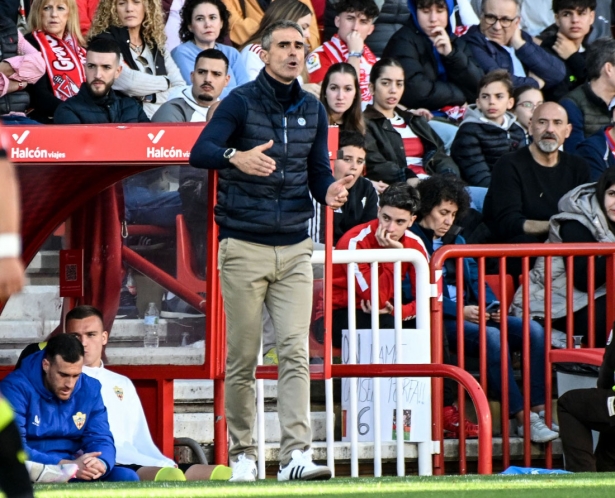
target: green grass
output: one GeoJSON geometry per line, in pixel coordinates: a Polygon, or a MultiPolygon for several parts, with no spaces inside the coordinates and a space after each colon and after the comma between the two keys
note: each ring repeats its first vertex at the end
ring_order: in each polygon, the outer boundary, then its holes
{"type": "Polygon", "coordinates": [[[149,482],[135,483],[103,483],[56,485],[41,485],[36,487],[36,498],[140,498],[245,497],[253,498],[284,497],[320,498],[325,497],[373,498],[416,497],[428,497],[453,496],[457,497],[538,498],[574,498],[615,497],[615,474],[593,474],[530,476],[475,476],[417,477],[398,478],[390,477],[377,479],[371,478],[340,478],[325,482],[306,482],[278,483],[274,480],[261,481],[254,483],[235,484],[218,481],[214,482],[158,483],[149,482]]]}

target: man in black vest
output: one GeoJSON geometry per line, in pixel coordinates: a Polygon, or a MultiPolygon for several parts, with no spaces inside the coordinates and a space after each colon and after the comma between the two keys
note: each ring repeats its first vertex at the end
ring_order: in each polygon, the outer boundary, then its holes
{"type": "Polygon", "coordinates": [[[215,219],[220,228],[219,268],[227,322],[226,411],[231,440],[230,457],[233,474],[231,482],[254,481],[256,476],[256,448],[252,437],[255,417],[254,375],[261,343],[263,302],[271,315],[276,335],[279,361],[278,406],[281,428],[280,467],[277,480],[305,479],[330,479],[331,473],[327,467],[314,465],[311,456],[311,433],[309,417],[309,372],[307,342],[312,300],[312,242],[307,233],[308,222],[314,213],[309,193],[318,201],[337,210],[347,199],[346,187],[352,176],[335,181],[331,174],[327,146],[327,117],[324,108],[316,98],[303,91],[296,79],[304,66],[304,42],[301,27],[293,22],[284,20],[272,24],[264,31],[262,40],[264,68],[255,80],[236,89],[223,100],[191,151],[190,162],[191,166],[219,170],[218,203],[215,208],[215,219]]]}
{"type": "Polygon", "coordinates": [[[569,122],[572,126],[572,131],[564,143],[564,148],[566,152],[574,153],[577,147],[582,141],[611,123],[611,113],[610,109],[615,103],[615,40],[603,38],[597,40],[590,45],[586,54],[586,66],[587,82],[568,93],[560,102],[568,114],[569,122]]]}

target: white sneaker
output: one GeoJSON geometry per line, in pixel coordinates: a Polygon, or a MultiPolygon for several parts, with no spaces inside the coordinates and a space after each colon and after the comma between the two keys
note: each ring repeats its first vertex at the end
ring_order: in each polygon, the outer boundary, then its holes
{"type": "MultiPolygon", "coordinates": [[[[552,418],[551,429],[554,431],[559,433],[559,426],[553,420],[553,416],[552,418]]],[[[538,413],[540,417],[546,425],[545,416],[545,411],[543,410],[541,411],[538,412],[538,413]]]]}
{"type": "Polygon", "coordinates": [[[299,450],[294,450],[291,455],[292,459],[286,467],[280,469],[277,476],[278,481],[303,480],[326,480],[330,479],[332,475],[331,470],[327,467],[314,464],[312,460],[312,449],[303,452],[299,450]]]}
{"type": "Polygon", "coordinates": [[[228,482],[255,482],[257,474],[257,469],[254,461],[246,456],[245,454],[240,454],[236,462],[231,461],[232,475],[228,482]]]}
{"type": "MultiPolygon", "coordinates": [[[[545,424],[543,419],[536,412],[530,412],[530,440],[535,443],[545,443],[553,440],[559,437],[558,433],[548,428],[545,424]]],[[[524,427],[520,424],[517,430],[520,437],[524,437],[524,427]]]]}
{"type": "Polygon", "coordinates": [[[64,483],[75,477],[79,468],[77,464],[47,465],[31,461],[26,461],[25,464],[29,474],[31,482],[36,483],[64,483]]]}

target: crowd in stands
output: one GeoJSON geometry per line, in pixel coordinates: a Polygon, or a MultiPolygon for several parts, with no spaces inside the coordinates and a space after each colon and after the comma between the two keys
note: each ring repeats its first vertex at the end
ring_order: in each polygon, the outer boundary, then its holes
{"type": "MultiPolygon", "coordinates": [[[[412,247],[429,256],[443,244],[614,241],[611,177],[615,163],[615,44],[610,31],[611,3],[600,0],[554,0],[550,3],[511,0],[39,0],[18,2],[0,1],[0,117],[4,124],[190,123],[211,121],[220,101],[261,74],[269,56],[261,36],[272,23],[285,19],[299,24],[305,45],[305,64],[298,79],[302,89],[320,99],[330,124],[340,127],[340,146],[334,174],[336,181],[349,176],[347,203],[335,212],[334,242],[338,248],[412,247]]],[[[124,182],[127,221],[171,226],[177,214],[184,213],[203,276],[206,251],[207,174],[198,169],[182,168],[179,192],[159,188],[163,172],[154,170],[124,182]]],[[[463,320],[468,354],[478,352],[478,284],[475,261],[464,260],[465,294],[457,297],[453,270],[445,279],[445,331],[454,346],[458,320],[463,320]],[[456,299],[464,299],[463,317],[457,317],[456,299]]],[[[543,442],[557,437],[557,428],[544,424],[544,377],[532,375],[531,396],[531,440],[543,442]]],[[[489,383],[500,396],[500,310],[486,314],[489,383]]],[[[596,258],[596,346],[606,345],[605,263],[596,258]]],[[[348,318],[346,276],[341,267],[335,281],[334,344],[338,346],[348,318]]],[[[587,262],[574,260],[575,322],[587,324],[587,262]]],[[[565,329],[565,266],[553,267],[553,326],[565,329]]],[[[544,372],[544,330],[539,320],[530,322],[532,372],[544,372]]],[[[357,324],[370,324],[369,269],[362,268],[357,295],[357,324]]],[[[531,282],[532,315],[543,319],[544,262],[538,259],[531,282]]],[[[324,208],[314,201],[315,213],[308,226],[313,242],[324,243],[324,208]]],[[[523,423],[522,396],[509,372],[509,413],[523,423]]],[[[392,318],[392,288],[380,283],[382,327],[392,318]]],[[[520,349],[521,321],[518,316],[508,316],[509,348],[520,349]]],[[[446,429],[458,434],[458,414],[450,401],[446,429]]],[[[404,323],[410,327],[415,314],[411,297],[403,306],[404,323]]],[[[112,464],[102,456],[98,476],[110,476],[112,464]]],[[[68,363],[78,362],[79,350],[69,343],[68,363]]],[[[519,276],[520,262],[510,259],[507,273],[519,276]]],[[[522,313],[519,293],[511,309],[514,315],[522,313]]],[[[223,110],[220,120],[239,120],[223,110]]],[[[485,286],[487,305],[496,298],[485,286]]],[[[83,442],[84,452],[97,449],[83,442]]],[[[411,266],[403,271],[413,281],[411,266]]]]}

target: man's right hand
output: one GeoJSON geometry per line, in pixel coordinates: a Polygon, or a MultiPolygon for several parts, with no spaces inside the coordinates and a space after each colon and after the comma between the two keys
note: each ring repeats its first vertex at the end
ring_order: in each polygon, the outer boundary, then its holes
{"type": "Polygon", "coordinates": [[[241,171],[249,175],[260,176],[268,176],[275,171],[276,167],[275,161],[264,153],[264,151],[271,148],[274,143],[272,139],[266,143],[247,151],[237,151],[233,157],[229,161],[230,163],[241,171]]]}
{"type": "Polygon", "coordinates": [[[22,262],[19,258],[0,258],[0,302],[6,301],[13,294],[22,290],[24,283],[24,270],[22,262]]]}
{"type": "Polygon", "coordinates": [[[346,40],[347,47],[349,52],[362,52],[364,48],[364,40],[361,36],[358,31],[353,30],[347,35],[346,40]]]}
{"type": "Polygon", "coordinates": [[[448,56],[452,51],[452,46],[450,38],[446,30],[442,27],[435,27],[432,31],[430,38],[435,48],[438,53],[444,56],[448,56]]]}

